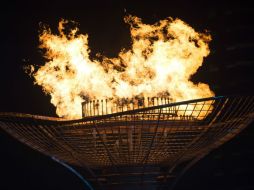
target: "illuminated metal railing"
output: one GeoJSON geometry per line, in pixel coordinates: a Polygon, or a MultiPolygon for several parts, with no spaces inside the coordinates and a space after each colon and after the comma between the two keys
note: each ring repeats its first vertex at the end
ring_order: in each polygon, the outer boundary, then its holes
{"type": "Polygon", "coordinates": [[[143,98],[134,98],[128,99],[130,98],[114,99],[110,99],[96,100],[86,101],[82,103],[82,111],[83,117],[92,116],[105,115],[115,113],[132,110],[148,107],[163,105],[167,104],[172,103],[171,99],[167,97],[145,97],[147,98],[141,97],[143,98]]]}
{"type": "MultiPolygon", "coordinates": [[[[159,112],[166,116],[165,119],[172,120],[183,120],[187,119],[188,120],[193,119],[193,120],[197,119],[201,120],[211,113],[213,109],[213,100],[211,100],[200,102],[190,102],[186,104],[180,104],[176,106],[170,102],[170,98],[161,98],[155,97],[149,98],[134,98],[130,99],[126,98],[127,99],[109,100],[97,100],[87,101],[82,103],[82,112],[83,118],[87,117],[91,117],[104,115],[108,115],[116,113],[120,113],[137,110],[148,109],[150,111],[145,113],[145,116],[149,116],[158,114],[159,112]],[[164,106],[160,109],[156,109],[157,106],[164,106]],[[168,117],[171,116],[171,118],[168,117]]],[[[144,115],[141,119],[145,119],[144,115]]],[[[142,110],[140,113],[142,114],[142,110]]]]}

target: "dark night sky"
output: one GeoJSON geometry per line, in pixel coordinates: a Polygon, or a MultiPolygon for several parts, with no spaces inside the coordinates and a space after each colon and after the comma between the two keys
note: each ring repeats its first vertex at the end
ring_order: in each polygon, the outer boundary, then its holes
{"type": "MultiPolygon", "coordinates": [[[[254,49],[254,7],[246,1],[239,1],[232,4],[230,1],[185,1],[181,0],[169,1],[137,1],[100,1],[96,0],[88,1],[35,1],[31,2],[25,1],[13,1],[6,3],[1,2],[1,59],[0,80],[1,84],[0,103],[0,112],[17,112],[55,116],[55,109],[50,103],[49,97],[44,95],[40,87],[34,86],[31,78],[24,73],[23,66],[30,64],[42,65],[43,61],[42,55],[38,48],[38,38],[39,22],[44,23],[56,30],[57,24],[61,18],[73,20],[79,23],[80,33],[89,33],[89,44],[92,58],[97,52],[107,56],[116,56],[121,49],[130,46],[129,26],[124,23],[123,18],[127,13],[141,17],[145,23],[152,23],[169,16],[182,19],[198,31],[209,30],[214,40],[210,43],[211,54],[205,59],[205,63],[193,77],[192,80],[208,83],[217,95],[234,94],[253,94],[254,72],[254,59],[253,55],[254,49]]],[[[254,125],[252,124],[237,137],[209,155],[201,161],[188,172],[179,184],[177,189],[186,189],[247,190],[254,189],[254,125]]],[[[9,136],[0,130],[0,190],[19,189],[42,189],[46,190],[61,189],[82,189],[81,183],[70,173],[49,158],[32,150],[9,136]]]]}

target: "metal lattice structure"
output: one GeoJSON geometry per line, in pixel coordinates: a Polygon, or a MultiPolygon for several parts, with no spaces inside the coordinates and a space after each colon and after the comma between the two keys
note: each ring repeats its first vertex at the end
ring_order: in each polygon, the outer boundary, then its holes
{"type": "MultiPolygon", "coordinates": [[[[223,97],[221,96],[174,103],[164,102],[131,109],[123,109],[115,113],[96,115],[95,113],[83,118],[79,120],[66,120],[59,118],[47,117],[23,114],[5,113],[0,113],[0,127],[11,135],[34,149],[52,157],[52,156],[67,163],[85,168],[91,173],[87,178],[97,187],[103,187],[106,189],[123,189],[130,186],[154,189],[166,188],[171,182],[175,183],[180,176],[191,166],[211,151],[231,139],[254,120],[254,97],[223,97]]],[[[86,113],[93,113],[87,109],[90,107],[85,104],[82,108],[86,107],[86,113]]]]}

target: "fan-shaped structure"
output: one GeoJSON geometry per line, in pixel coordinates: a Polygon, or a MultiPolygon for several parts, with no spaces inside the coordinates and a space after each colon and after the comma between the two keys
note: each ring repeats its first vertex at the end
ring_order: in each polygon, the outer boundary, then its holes
{"type": "MultiPolygon", "coordinates": [[[[137,188],[162,189],[166,187],[172,182],[176,182],[178,177],[182,175],[187,169],[212,150],[221,145],[232,138],[254,120],[254,97],[223,97],[221,96],[202,99],[173,103],[163,102],[159,105],[149,105],[137,108],[128,109],[101,115],[91,114],[79,120],[66,120],[59,118],[55,118],[23,114],[5,113],[0,113],[0,127],[14,137],[36,150],[70,164],[85,168],[92,174],[87,177],[94,186],[106,189],[123,189],[127,187],[137,188]]],[[[86,103],[82,108],[86,108],[84,115],[90,112],[86,103]]]]}

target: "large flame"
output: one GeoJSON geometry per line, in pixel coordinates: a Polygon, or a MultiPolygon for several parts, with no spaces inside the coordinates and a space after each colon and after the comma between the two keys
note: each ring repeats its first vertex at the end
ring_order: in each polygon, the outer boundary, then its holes
{"type": "Polygon", "coordinates": [[[51,95],[51,103],[55,105],[57,114],[61,117],[72,119],[81,118],[82,114],[81,103],[85,100],[89,99],[122,98],[129,98],[139,96],[145,97],[164,96],[168,96],[173,101],[180,101],[213,96],[215,94],[210,90],[208,85],[202,83],[196,84],[190,81],[190,78],[202,64],[203,60],[209,53],[208,43],[211,39],[210,35],[196,32],[194,29],[179,19],[168,18],[160,21],[152,25],[142,23],[140,18],[133,16],[128,16],[123,20],[130,25],[130,31],[132,42],[131,49],[127,50],[123,49],[116,58],[110,58],[104,57],[99,61],[100,58],[92,59],[89,56],[88,35],[77,34],[78,28],[73,28],[67,33],[65,32],[67,21],[62,20],[59,24],[58,30],[59,34],[54,34],[48,29],[44,29],[40,36],[41,48],[46,50],[45,56],[48,60],[46,64],[33,73],[35,79],[35,83],[43,87],[44,92],[51,95]]]}

